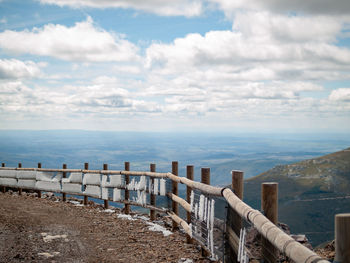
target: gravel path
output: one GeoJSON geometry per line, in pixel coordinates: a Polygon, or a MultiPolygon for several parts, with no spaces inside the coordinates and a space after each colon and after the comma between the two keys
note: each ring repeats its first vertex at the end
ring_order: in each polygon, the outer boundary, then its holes
{"type": "MultiPolygon", "coordinates": [[[[72,203],[63,203],[54,196],[39,199],[32,194],[23,193],[22,197],[16,193],[9,192],[0,194],[0,262],[129,262],[192,262],[211,262],[202,257],[197,247],[193,245],[186,244],[186,236],[178,232],[165,237],[162,232],[156,232],[149,230],[149,226],[144,219],[129,220],[118,217],[119,210],[112,212],[105,212],[101,206],[92,203],[88,206],[78,206],[72,203]]],[[[170,220],[165,217],[163,223],[170,220]]]]}

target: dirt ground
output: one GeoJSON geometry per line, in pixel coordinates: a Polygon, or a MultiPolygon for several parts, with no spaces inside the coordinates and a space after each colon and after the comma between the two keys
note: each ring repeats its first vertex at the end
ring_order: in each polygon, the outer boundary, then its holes
{"type": "Polygon", "coordinates": [[[179,263],[186,262],[211,262],[202,256],[197,246],[186,244],[186,238],[184,234],[177,232],[165,237],[162,232],[151,231],[145,220],[138,219],[133,221],[117,217],[119,212],[104,212],[102,207],[91,202],[89,206],[81,206],[68,202],[60,202],[56,196],[47,196],[39,199],[33,194],[24,193],[21,197],[15,192],[0,193],[0,262],[129,262],[175,262],[179,263]]]}

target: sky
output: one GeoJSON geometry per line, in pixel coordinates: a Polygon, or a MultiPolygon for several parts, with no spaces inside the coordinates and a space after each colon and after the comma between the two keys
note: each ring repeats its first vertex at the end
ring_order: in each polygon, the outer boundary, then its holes
{"type": "Polygon", "coordinates": [[[156,0],[0,0],[0,129],[72,129],[125,131],[256,132],[295,132],[350,133],[350,1],[346,0],[174,0],[165,1],[156,0]]]}

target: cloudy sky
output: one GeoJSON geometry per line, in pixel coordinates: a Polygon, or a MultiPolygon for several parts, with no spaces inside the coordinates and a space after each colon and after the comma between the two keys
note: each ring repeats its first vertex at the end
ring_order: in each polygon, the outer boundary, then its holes
{"type": "Polygon", "coordinates": [[[173,0],[7,0],[0,0],[0,129],[69,129],[147,131],[191,131],[316,132],[350,132],[350,1],[346,0],[173,0]]]}

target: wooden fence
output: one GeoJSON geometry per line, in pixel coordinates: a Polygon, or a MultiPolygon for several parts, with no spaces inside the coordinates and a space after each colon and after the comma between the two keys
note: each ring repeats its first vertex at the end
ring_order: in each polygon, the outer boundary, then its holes
{"type": "MultiPolygon", "coordinates": [[[[130,171],[130,163],[126,162],[124,171],[108,170],[107,164],[103,165],[103,170],[89,170],[86,162],[83,169],[69,169],[64,164],[61,169],[52,169],[42,168],[41,163],[38,163],[38,168],[23,168],[20,163],[17,168],[7,168],[3,162],[0,171],[0,184],[5,192],[7,187],[14,187],[19,189],[19,194],[23,193],[21,188],[35,190],[41,197],[41,191],[61,192],[64,201],[67,193],[84,196],[84,204],[86,205],[89,197],[104,199],[104,207],[108,209],[108,202],[113,201],[125,204],[125,214],[130,213],[130,205],[141,206],[150,210],[150,218],[154,220],[156,211],[168,214],[173,222],[173,231],[180,226],[187,234],[187,242],[193,242],[193,230],[191,226],[192,221],[191,214],[195,210],[191,194],[193,190],[199,191],[205,195],[223,197],[229,206],[225,230],[225,237],[227,245],[225,251],[225,262],[236,262],[239,251],[240,231],[242,227],[242,219],[250,223],[260,234],[263,238],[263,254],[264,262],[276,262],[276,255],[278,251],[285,254],[288,258],[297,263],[329,263],[285,233],[276,226],[277,220],[277,183],[264,183],[262,187],[262,207],[263,213],[252,208],[242,201],[243,195],[243,171],[232,171],[232,188],[223,188],[210,185],[210,168],[201,168],[201,182],[194,181],[194,166],[187,166],[185,178],[178,175],[178,162],[172,162],[172,173],[157,173],[155,164],[150,164],[150,172],[130,171]],[[165,195],[172,200],[171,209],[156,206],[156,196],[162,192],[158,187],[159,179],[168,179],[172,184],[171,190],[165,195]],[[88,179],[90,174],[93,182],[93,175],[100,175],[100,187],[103,196],[95,194],[93,184],[88,179]],[[142,178],[137,182],[139,188],[128,187],[136,181],[130,181],[130,177],[148,177],[150,184],[148,189],[141,184],[142,178]],[[141,187],[150,197],[150,202],[146,204],[144,195],[138,196],[138,200],[130,200],[130,191],[140,191],[141,187]],[[90,190],[82,191],[74,190],[75,184],[84,185],[83,179],[78,176],[73,180],[73,175],[84,175],[86,185],[90,190]],[[67,184],[65,188],[70,190],[65,192],[50,186],[50,180],[58,181],[62,184],[67,184]],[[188,186],[186,200],[180,197],[178,193],[178,183],[188,186]],[[56,180],[45,177],[43,173],[59,173],[63,177],[56,180]],[[113,198],[103,195],[103,188],[114,188],[113,198]],[[187,213],[187,220],[180,218],[178,205],[182,206],[187,213]],[[119,189],[124,189],[124,199],[118,198],[119,189]],[[124,183],[119,183],[120,176],[124,176],[124,183]],[[109,183],[106,178],[101,176],[109,176],[109,183]],[[66,179],[68,173],[72,174],[66,179]],[[47,189],[41,185],[46,185],[47,189]]],[[[336,229],[337,237],[342,242],[337,248],[338,262],[348,262],[349,243],[348,232],[336,229]]],[[[346,220],[342,217],[337,220],[338,226],[349,229],[350,214],[347,214],[346,220]]],[[[202,243],[205,253],[214,252],[202,243]]],[[[209,215],[210,207],[208,207],[208,226],[210,222],[209,215]]],[[[163,189],[164,195],[164,185],[160,185],[163,189]]],[[[162,180],[160,184],[165,184],[162,180]]]]}

